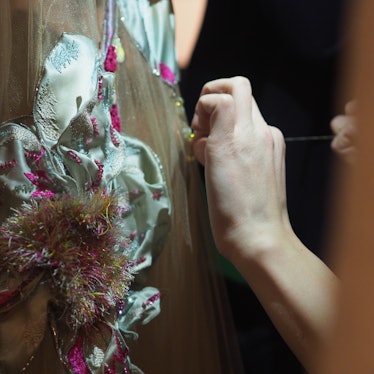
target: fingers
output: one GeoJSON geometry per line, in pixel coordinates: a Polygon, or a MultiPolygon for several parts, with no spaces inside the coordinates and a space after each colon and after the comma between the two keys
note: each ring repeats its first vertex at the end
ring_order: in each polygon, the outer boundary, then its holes
{"type": "Polygon", "coordinates": [[[250,119],[252,98],[252,92],[249,80],[243,77],[233,77],[235,78],[220,79],[209,82],[203,86],[200,98],[196,106],[195,113],[195,117],[193,121],[192,126],[195,131],[205,135],[211,132],[211,125],[217,126],[217,131],[227,131],[229,127],[235,123],[239,125],[243,123],[243,119],[250,119]]]}
{"type": "Polygon", "coordinates": [[[356,130],[356,121],[354,116],[346,115],[338,115],[332,119],[330,125],[331,129],[334,134],[334,135],[338,135],[342,133],[344,133],[350,136],[353,136],[356,130]]]}
{"type": "Polygon", "coordinates": [[[194,131],[195,135],[193,143],[193,150],[196,158],[201,164],[205,165],[205,150],[208,138],[214,141],[214,138],[219,139],[225,139],[228,132],[232,131],[235,118],[235,110],[232,96],[228,94],[221,94],[212,93],[201,96],[196,106],[195,113],[191,126],[194,131]]]}
{"type": "Polygon", "coordinates": [[[212,142],[226,139],[232,135],[236,131],[240,133],[245,134],[248,139],[252,139],[257,126],[267,126],[252,96],[252,92],[250,83],[248,79],[243,77],[233,77],[235,78],[219,79],[206,83],[201,91],[201,95],[196,105],[194,117],[192,121],[191,126],[195,133],[195,137],[193,146],[195,155],[200,162],[204,164],[205,162],[204,152],[208,136],[212,142]]]}
{"type": "Polygon", "coordinates": [[[205,151],[207,138],[206,137],[202,137],[197,139],[195,138],[192,145],[193,152],[197,160],[200,164],[205,165],[205,151]]]}
{"type": "Polygon", "coordinates": [[[356,110],[357,103],[353,100],[346,104],[345,109],[345,115],[338,115],[332,119],[330,125],[331,129],[335,136],[331,143],[331,147],[334,152],[339,155],[344,159],[350,162],[354,161],[355,148],[354,145],[354,137],[357,131],[357,127],[356,118],[354,114],[356,110]]]}
{"type": "Polygon", "coordinates": [[[195,135],[193,146],[194,153],[199,162],[205,165],[205,149],[208,136],[211,141],[221,141],[234,132],[235,127],[245,124],[249,129],[248,122],[251,118],[251,104],[252,102],[251,87],[248,79],[240,77],[234,77],[236,78],[220,79],[209,82],[202,88],[201,94],[195,108],[195,113],[191,125],[195,135]]]}
{"type": "Polygon", "coordinates": [[[348,102],[347,102],[345,106],[345,113],[348,115],[355,115],[357,111],[357,104],[356,100],[352,100],[348,102]]]}
{"type": "Polygon", "coordinates": [[[356,151],[353,142],[352,135],[345,131],[340,131],[334,138],[331,144],[331,147],[334,152],[345,160],[351,163],[353,163],[355,156],[356,151]]]}
{"type": "Polygon", "coordinates": [[[227,131],[234,123],[236,115],[235,108],[235,104],[231,95],[222,93],[221,94],[215,93],[211,93],[207,94],[203,94],[200,98],[195,109],[195,114],[191,125],[197,137],[204,137],[210,135],[214,125],[216,127],[216,131],[223,132],[227,131]]]}
{"type": "Polygon", "coordinates": [[[261,114],[256,102],[252,96],[252,91],[248,79],[240,77],[228,79],[221,79],[207,83],[203,88],[197,104],[193,121],[191,125],[195,132],[193,145],[196,158],[205,165],[204,173],[210,221],[218,249],[230,256],[234,236],[233,232],[240,234],[249,230],[249,236],[254,238],[253,243],[257,243],[257,231],[264,232],[275,227],[281,227],[288,222],[285,186],[285,144],[283,135],[278,128],[268,126],[261,114]],[[247,222],[251,222],[250,229],[247,222]]]}
{"type": "Polygon", "coordinates": [[[252,91],[250,83],[247,78],[238,76],[238,77],[223,79],[219,79],[208,83],[204,86],[202,91],[202,95],[213,94],[223,94],[222,97],[227,95],[233,99],[233,104],[235,104],[235,109],[239,116],[246,115],[250,114],[252,109],[252,91]]]}

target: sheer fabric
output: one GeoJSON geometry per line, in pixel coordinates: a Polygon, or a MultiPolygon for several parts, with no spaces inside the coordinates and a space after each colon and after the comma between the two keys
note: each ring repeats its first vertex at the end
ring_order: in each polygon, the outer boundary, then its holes
{"type": "MultiPolygon", "coordinates": [[[[94,43],[103,61],[110,45],[116,45],[117,61],[114,98],[122,126],[118,130],[137,152],[144,149],[156,167],[145,172],[146,183],[158,180],[150,170],[156,170],[164,178],[171,203],[171,228],[162,252],[154,251],[148,258],[147,266],[141,268],[132,287],[135,291],[148,284],[161,290],[161,313],[150,323],[134,328],[140,337],[132,342],[133,333],[129,332],[126,319],[115,319],[111,323],[121,325],[127,331],[126,342],[130,349],[131,360],[137,367],[129,367],[135,373],[138,367],[148,373],[240,373],[241,367],[222,281],[214,266],[211,240],[207,224],[206,209],[199,172],[189,149],[189,131],[178,87],[178,70],[176,64],[174,45],[174,20],[171,5],[168,0],[73,1],[39,0],[20,1],[2,0],[0,4],[1,43],[0,48],[0,123],[33,114],[41,78],[45,72],[45,61],[64,33],[86,37],[94,43]]],[[[28,358],[14,372],[20,368],[27,372],[79,372],[61,362],[61,353],[55,339],[60,325],[52,319],[46,328],[32,326],[27,332],[37,348],[29,351],[33,359],[28,358]]],[[[34,281],[41,302],[30,299],[24,300],[26,307],[16,310],[19,320],[41,321],[49,316],[45,295],[51,291],[37,277],[34,281]]],[[[17,346],[4,348],[6,329],[0,328],[0,350],[16,356],[17,346]]],[[[10,314],[16,312],[2,309],[0,317],[4,327],[10,314]]],[[[114,372],[103,365],[94,370],[95,365],[91,362],[91,372],[114,372]]],[[[108,332],[97,327],[93,336],[105,338],[108,332]]],[[[140,161],[135,166],[144,171],[147,166],[140,161]]],[[[147,220],[150,211],[145,210],[141,219],[147,220]]],[[[157,235],[149,241],[157,243],[157,235]]],[[[1,159],[0,164],[10,161],[1,159]]],[[[134,224],[140,224],[140,217],[134,224]]],[[[2,361],[6,355],[0,355],[2,361]]],[[[150,319],[144,318],[146,324],[150,319]]]]}

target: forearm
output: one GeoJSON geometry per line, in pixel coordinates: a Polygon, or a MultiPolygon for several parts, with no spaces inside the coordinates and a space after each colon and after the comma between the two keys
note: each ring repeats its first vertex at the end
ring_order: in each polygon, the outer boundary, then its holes
{"type": "MultiPolygon", "coordinates": [[[[294,353],[307,370],[311,370],[316,357],[332,325],[334,318],[336,294],[338,280],[326,265],[303,245],[294,234],[288,233],[272,241],[269,245],[258,250],[249,252],[245,247],[234,251],[242,255],[232,260],[234,264],[246,280],[256,295],[279,332],[294,353]]],[[[244,246],[247,241],[239,241],[240,245],[244,246]]]]}
{"type": "Polygon", "coordinates": [[[205,176],[210,222],[218,251],[237,267],[255,293],[279,332],[307,370],[311,370],[314,359],[321,347],[334,319],[337,280],[328,267],[303,245],[292,230],[288,216],[285,180],[285,144],[283,135],[279,129],[268,125],[262,116],[252,96],[250,82],[243,76],[209,82],[203,87],[201,96],[197,104],[192,126],[195,132],[194,147],[195,156],[205,167],[205,176]]]}

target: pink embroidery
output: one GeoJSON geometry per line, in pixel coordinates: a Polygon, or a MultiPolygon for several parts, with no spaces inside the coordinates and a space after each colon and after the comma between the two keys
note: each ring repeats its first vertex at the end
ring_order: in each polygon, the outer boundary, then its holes
{"type": "Polygon", "coordinates": [[[0,306],[2,306],[6,304],[12,299],[20,293],[18,290],[14,290],[16,291],[2,291],[0,294],[0,306]]]}
{"type": "Polygon", "coordinates": [[[114,129],[112,125],[110,128],[110,131],[111,139],[113,143],[117,148],[120,144],[120,143],[118,139],[117,134],[114,129]]]}
{"type": "Polygon", "coordinates": [[[33,192],[31,196],[32,197],[39,197],[52,198],[55,194],[55,193],[49,190],[42,191],[38,190],[34,192],[33,192]]]}
{"type": "Polygon", "coordinates": [[[161,200],[159,199],[163,196],[163,192],[161,191],[155,191],[157,192],[153,192],[152,196],[154,200],[158,200],[156,201],[161,200]]]}
{"type": "Polygon", "coordinates": [[[111,122],[113,127],[116,131],[121,132],[122,127],[121,126],[121,121],[119,113],[118,107],[115,103],[111,108],[110,110],[111,122]]]}
{"type": "Polygon", "coordinates": [[[129,191],[129,200],[131,201],[133,200],[140,195],[140,190],[138,189],[131,189],[133,190],[129,191]]]}
{"type": "Polygon", "coordinates": [[[137,234],[136,231],[132,231],[129,236],[130,240],[134,240],[137,234]]]}
{"type": "Polygon", "coordinates": [[[52,182],[44,170],[38,169],[36,172],[36,174],[30,173],[25,172],[24,174],[28,180],[29,179],[37,188],[38,189],[36,191],[32,193],[31,197],[46,197],[50,198],[50,197],[54,196],[54,192],[51,191],[47,189],[47,184],[45,184],[45,182],[49,183],[53,183],[52,182]]]}
{"type": "Polygon", "coordinates": [[[96,136],[100,135],[99,126],[99,125],[96,118],[94,117],[90,117],[93,128],[94,134],[96,136]]]}
{"type": "Polygon", "coordinates": [[[82,161],[81,160],[77,154],[71,150],[70,149],[67,153],[73,161],[77,163],[77,164],[81,164],[82,161]]]}
{"type": "Polygon", "coordinates": [[[35,164],[38,166],[41,160],[45,153],[45,149],[43,147],[40,152],[41,153],[26,151],[24,152],[25,156],[25,158],[32,160],[35,160],[35,164]]]}
{"type": "Polygon", "coordinates": [[[146,302],[144,302],[142,306],[144,309],[148,306],[152,304],[156,301],[160,299],[161,297],[161,293],[157,293],[155,294],[149,298],[146,302]]]}
{"type": "Polygon", "coordinates": [[[103,177],[104,167],[103,163],[98,160],[95,160],[95,163],[98,167],[97,176],[95,180],[91,185],[89,189],[95,189],[99,187],[101,183],[103,177]]]}
{"type": "Polygon", "coordinates": [[[138,265],[144,262],[145,262],[146,258],[145,256],[140,256],[140,257],[136,259],[135,263],[137,264],[135,265],[138,265]]]}
{"type": "Polygon", "coordinates": [[[98,98],[100,101],[103,100],[103,78],[101,74],[98,79],[98,98]]]}
{"type": "Polygon", "coordinates": [[[36,191],[31,195],[34,196],[47,196],[54,193],[47,189],[47,184],[45,184],[45,182],[50,183],[52,183],[51,179],[49,178],[47,174],[44,170],[38,169],[37,171],[36,169],[36,174],[30,173],[24,173],[25,177],[35,186],[37,187],[37,191],[36,191]]]}
{"type": "Polygon", "coordinates": [[[39,176],[36,175],[32,173],[27,173],[25,172],[24,174],[26,177],[28,179],[36,186],[40,189],[45,190],[47,186],[41,182],[39,180],[39,176]]]}
{"type": "Polygon", "coordinates": [[[46,149],[42,148],[39,156],[36,158],[35,163],[38,167],[40,161],[44,155],[45,154],[45,150],[46,149]]]}
{"type": "Polygon", "coordinates": [[[67,355],[71,368],[75,374],[90,374],[90,372],[84,359],[83,344],[83,338],[79,335],[75,344],[70,350],[67,355]]]}
{"type": "Polygon", "coordinates": [[[176,83],[175,82],[175,76],[173,72],[166,64],[162,63],[160,63],[159,66],[162,79],[172,84],[176,83]]]}
{"type": "Polygon", "coordinates": [[[102,180],[103,174],[103,163],[99,162],[101,161],[95,160],[95,164],[97,165],[99,169],[98,170],[98,174],[97,178],[100,182],[102,180]]]}
{"type": "Polygon", "coordinates": [[[108,48],[108,49],[104,65],[105,70],[111,72],[115,72],[117,69],[117,58],[116,47],[112,45],[111,44],[108,48]]]}
{"type": "Polygon", "coordinates": [[[127,364],[128,350],[126,346],[124,347],[122,346],[117,334],[115,334],[116,345],[117,349],[116,353],[113,354],[113,361],[111,367],[109,367],[109,366],[105,368],[105,374],[115,374],[119,372],[116,369],[116,363],[122,364],[121,365],[121,372],[124,374],[129,374],[131,373],[129,369],[127,364]]]}
{"type": "Polygon", "coordinates": [[[40,178],[50,182],[52,181],[48,178],[46,171],[42,170],[43,169],[39,169],[35,172],[37,172],[37,176],[40,178]]]}
{"type": "Polygon", "coordinates": [[[0,164],[0,170],[8,169],[12,168],[17,164],[16,160],[10,160],[12,161],[8,161],[0,164]]]}
{"type": "Polygon", "coordinates": [[[127,265],[126,268],[129,269],[130,269],[146,261],[146,257],[144,256],[140,256],[140,257],[134,260],[129,260],[127,265]]]}

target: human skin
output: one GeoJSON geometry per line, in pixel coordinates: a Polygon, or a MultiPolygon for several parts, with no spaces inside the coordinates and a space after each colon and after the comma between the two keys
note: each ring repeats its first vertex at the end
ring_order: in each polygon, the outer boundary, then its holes
{"type": "Polygon", "coordinates": [[[268,125],[262,116],[253,97],[249,80],[242,76],[208,82],[202,89],[191,125],[195,133],[193,147],[196,158],[204,167],[209,212],[212,231],[218,251],[233,264],[247,281],[283,338],[307,370],[312,372],[315,360],[330,330],[334,318],[336,294],[338,282],[332,271],[299,240],[293,230],[288,217],[285,182],[285,155],[286,149],[283,135],[279,129],[268,125]]]}
{"type": "Polygon", "coordinates": [[[335,116],[331,121],[330,126],[333,133],[334,137],[331,143],[331,147],[334,152],[347,162],[351,164],[354,162],[356,155],[356,151],[354,145],[354,138],[356,134],[357,130],[357,121],[356,117],[357,109],[357,102],[353,100],[348,102],[345,106],[345,113],[335,116]]]}

